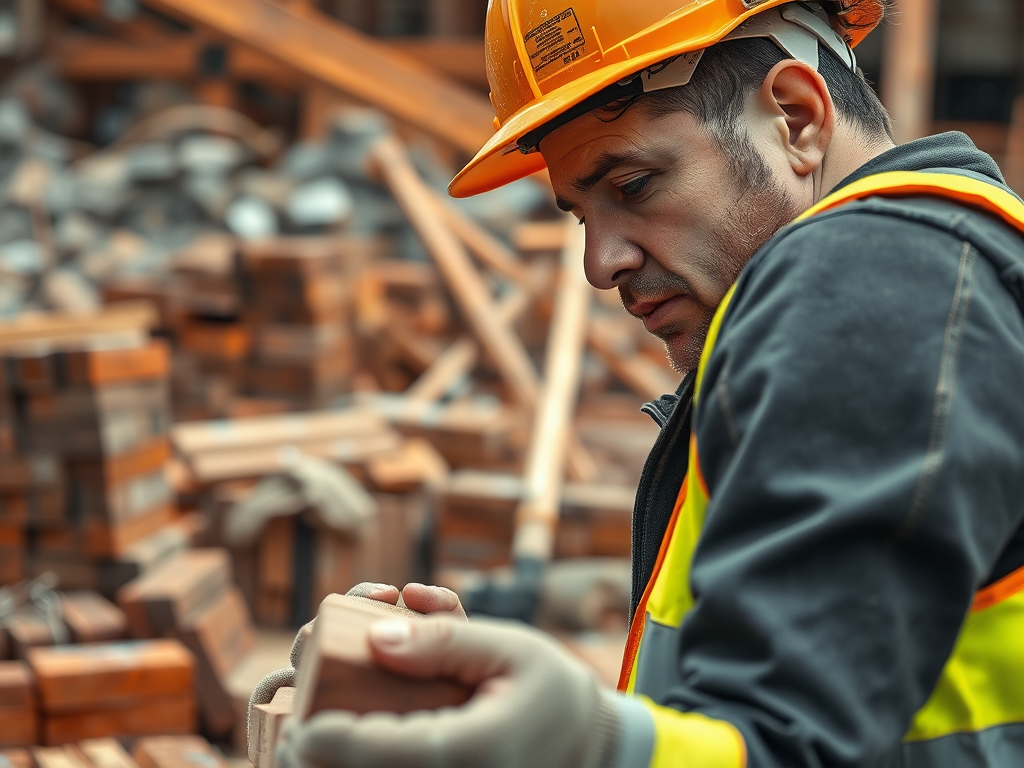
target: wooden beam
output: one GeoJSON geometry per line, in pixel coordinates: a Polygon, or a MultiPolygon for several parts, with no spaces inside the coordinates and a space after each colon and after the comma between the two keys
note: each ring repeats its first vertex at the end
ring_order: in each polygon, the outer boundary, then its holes
{"type": "Polygon", "coordinates": [[[938,0],[901,0],[899,16],[885,30],[885,44],[883,57],[882,100],[893,119],[894,137],[899,145],[926,136],[931,129],[935,83],[935,64],[938,11],[938,0]]]}
{"type": "Polygon", "coordinates": [[[471,92],[369,37],[345,26],[325,15],[312,11],[297,14],[262,0],[144,0],[148,6],[199,25],[266,54],[312,79],[347,93],[447,142],[469,154],[475,154],[493,132],[493,111],[487,99],[471,92]]]}
{"type": "Polygon", "coordinates": [[[552,558],[564,478],[565,463],[571,438],[573,421],[579,389],[585,338],[592,292],[583,270],[583,231],[573,226],[562,255],[561,275],[547,347],[544,383],[539,405],[536,411],[526,462],[523,500],[517,508],[515,533],[512,550],[514,560],[530,558],[547,562],[552,558]]]}
{"type": "Polygon", "coordinates": [[[513,251],[455,206],[443,193],[435,191],[434,196],[439,214],[458,237],[483,264],[520,287],[528,287],[530,282],[526,268],[513,251]]]}
{"type": "Polygon", "coordinates": [[[463,245],[438,216],[434,193],[419,176],[402,145],[392,136],[379,141],[371,151],[371,155],[392,193],[433,258],[464,315],[468,325],[503,377],[512,397],[531,412],[537,400],[538,384],[536,371],[521,342],[509,328],[500,322],[488,287],[472,263],[463,245]]]}
{"type": "Polygon", "coordinates": [[[431,68],[473,88],[486,93],[489,89],[485,59],[485,51],[482,38],[474,36],[469,38],[391,38],[387,40],[388,45],[431,68]]]}
{"type": "MultiPolygon", "coordinates": [[[[194,35],[166,35],[143,43],[79,34],[64,33],[50,42],[47,53],[48,60],[54,63],[60,76],[69,80],[114,81],[149,79],[191,81],[197,77],[200,53],[206,42],[194,35]]],[[[296,72],[264,54],[237,44],[229,51],[225,77],[234,80],[250,80],[290,89],[298,89],[304,81],[296,72]]]]}
{"type": "MultiPolygon", "coordinates": [[[[421,402],[435,402],[445,396],[461,379],[469,374],[479,361],[479,348],[472,338],[465,337],[450,346],[413,384],[405,393],[410,400],[421,402]]],[[[506,325],[512,325],[521,315],[528,305],[528,295],[520,290],[509,295],[500,302],[497,307],[498,321],[506,325]]]]}

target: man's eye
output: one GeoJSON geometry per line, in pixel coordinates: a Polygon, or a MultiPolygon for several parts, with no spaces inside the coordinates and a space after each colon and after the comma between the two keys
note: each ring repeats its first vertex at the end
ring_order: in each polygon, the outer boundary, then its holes
{"type": "Polygon", "coordinates": [[[619,189],[624,198],[631,198],[639,196],[646,188],[651,180],[651,175],[645,175],[631,181],[621,186],[619,189]]]}

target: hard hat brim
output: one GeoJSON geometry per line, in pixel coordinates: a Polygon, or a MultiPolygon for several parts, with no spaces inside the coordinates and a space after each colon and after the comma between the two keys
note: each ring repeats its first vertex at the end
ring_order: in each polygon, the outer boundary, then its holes
{"type": "Polygon", "coordinates": [[[448,190],[452,197],[465,198],[486,192],[543,170],[547,166],[540,152],[524,154],[518,150],[517,141],[616,82],[672,56],[702,47],[689,45],[674,51],[660,51],[647,57],[634,59],[602,69],[541,96],[537,100],[514,115],[500,128],[450,184],[448,190]]]}

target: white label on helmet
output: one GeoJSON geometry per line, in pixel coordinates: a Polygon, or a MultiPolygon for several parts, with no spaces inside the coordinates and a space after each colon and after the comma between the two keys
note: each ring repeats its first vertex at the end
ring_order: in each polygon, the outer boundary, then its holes
{"type": "Polygon", "coordinates": [[[554,74],[583,56],[586,48],[586,42],[573,8],[570,8],[552,16],[526,33],[524,40],[535,74],[546,77],[554,74]]]}

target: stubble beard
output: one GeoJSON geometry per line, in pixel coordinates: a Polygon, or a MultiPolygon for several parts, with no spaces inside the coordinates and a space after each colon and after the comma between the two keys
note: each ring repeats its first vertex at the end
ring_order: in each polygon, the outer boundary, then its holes
{"type": "MultiPolygon", "coordinates": [[[[717,284],[724,287],[722,294],[715,299],[714,306],[702,304],[704,311],[696,325],[670,324],[658,329],[654,335],[663,341],[670,364],[677,373],[684,375],[697,368],[714,314],[726,290],[736,282],[743,268],[774,234],[793,220],[800,211],[779,183],[770,177],[763,183],[747,183],[725,218],[731,224],[713,229],[706,250],[695,256],[696,266],[717,284]]],[[[674,273],[651,274],[641,271],[619,288],[620,298],[626,307],[668,295],[682,294],[698,299],[688,280],[674,273]]]]}

